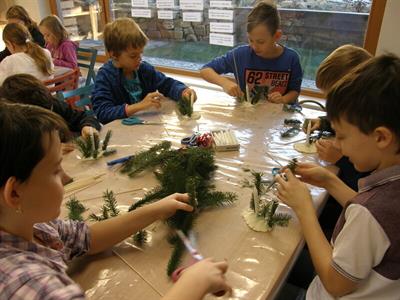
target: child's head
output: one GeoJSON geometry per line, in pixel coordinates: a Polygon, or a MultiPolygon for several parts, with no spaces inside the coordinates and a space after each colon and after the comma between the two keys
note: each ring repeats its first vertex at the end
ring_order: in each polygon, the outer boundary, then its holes
{"type": "Polygon", "coordinates": [[[42,34],[45,40],[46,44],[52,45],[53,46],[57,46],[63,41],[68,39],[69,35],[66,29],[63,25],[61,21],[58,16],[53,15],[51,15],[46,17],[41,21],[39,25],[40,31],[42,34]]]}
{"type": "Polygon", "coordinates": [[[35,62],[43,74],[49,75],[53,72],[50,58],[46,55],[43,49],[38,45],[32,41],[32,38],[27,28],[21,24],[15,23],[10,23],[5,26],[3,33],[3,39],[7,47],[11,53],[24,52],[30,56],[35,62]]]}
{"type": "Polygon", "coordinates": [[[107,51],[112,59],[118,63],[118,66],[124,69],[130,69],[135,70],[139,67],[141,60],[141,56],[148,39],[144,33],[132,18],[120,18],[106,25],[104,31],[104,43],[107,51]]]}
{"type": "Polygon", "coordinates": [[[0,88],[0,98],[4,98],[11,102],[16,103],[26,104],[39,106],[47,109],[51,109],[54,101],[58,101],[54,99],[47,87],[39,80],[33,76],[29,74],[18,74],[7,77],[0,88]]]}
{"type": "Polygon", "coordinates": [[[336,132],[336,140],[344,155],[350,158],[357,170],[362,171],[369,171],[386,167],[393,163],[396,159],[399,160],[400,146],[400,59],[393,55],[384,55],[370,59],[362,64],[334,85],[327,95],[327,114],[336,132]]]}
{"type": "Polygon", "coordinates": [[[324,92],[326,92],[339,80],[348,73],[354,68],[372,57],[372,56],[369,52],[362,48],[357,46],[347,44],[340,47],[336,49],[327,57],[322,61],[318,68],[316,76],[316,86],[324,92]]]}
{"type": "Polygon", "coordinates": [[[23,219],[25,224],[50,221],[58,216],[63,196],[62,176],[64,174],[61,167],[61,150],[60,141],[68,134],[68,130],[61,117],[49,111],[39,107],[19,104],[9,104],[1,100],[0,107],[0,157],[2,164],[0,171],[0,223],[3,227],[5,220],[23,219]]]}
{"type": "Polygon", "coordinates": [[[30,30],[37,27],[36,23],[31,19],[28,13],[23,7],[18,5],[14,5],[9,8],[6,13],[6,18],[8,23],[17,23],[21,24],[25,26],[30,30]]]}
{"type": "Polygon", "coordinates": [[[267,2],[263,1],[257,4],[252,10],[249,14],[247,18],[247,30],[249,43],[257,55],[261,55],[271,50],[271,49],[280,38],[281,37],[280,24],[280,17],[276,6],[267,2]]]}

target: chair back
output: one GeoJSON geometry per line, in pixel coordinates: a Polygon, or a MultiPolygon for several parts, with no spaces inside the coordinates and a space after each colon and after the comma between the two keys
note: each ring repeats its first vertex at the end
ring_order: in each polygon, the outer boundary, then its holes
{"type": "Polygon", "coordinates": [[[87,69],[87,75],[85,83],[86,86],[89,85],[95,81],[95,73],[94,69],[96,61],[97,55],[97,49],[88,48],[84,48],[78,47],[77,50],[77,54],[78,64],[79,68],[82,68],[87,69]]]}
{"type": "Polygon", "coordinates": [[[62,91],[75,90],[78,86],[79,74],[79,70],[77,67],[76,69],[72,69],[69,71],[61,75],[57,76],[52,79],[47,80],[42,82],[46,85],[51,93],[53,94],[62,91]]]}
{"type": "Polygon", "coordinates": [[[61,91],[57,93],[57,98],[61,101],[67,102],[75,108],[82,110],[83,110],[89,115],[93,115],[94,113],[92,109],[91,97],[92,91],[94,87],[94,83],[89,85],[80,87],[74,90],[66,91],[61,91]]]}

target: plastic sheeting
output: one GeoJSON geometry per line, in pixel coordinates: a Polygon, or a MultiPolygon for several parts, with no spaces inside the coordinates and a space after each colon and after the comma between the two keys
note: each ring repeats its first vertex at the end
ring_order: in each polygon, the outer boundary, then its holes
{"type": "MultiPolygon", "coordinates": [[[[255,232],[248,228],[241,216],[242,211],[248,207],[252,190],[243,186],[244,178],[250,179],[250,174],[247,169],[264,172],[266,177],[270,176],[273,167],[279,167],[276,161],[283,165],[293,158],[297,158],[301,161],[316,161],[315,156],[299,154],[288,142],[305,137],[304,132],[293,138],[283,139],[279,134],[285,118],[296,118],[301,120],[322,115],[320,111],[304,109],[302,113],[282,112],[282,105],[262,102],[254,106],[237,104],[235,100],[222,92],[198,88],[198,99],[193,110],[201,114],[200,120],[183,120],[178,117],[174,102],[165,100],[160,111],[146,112],[137,116],[148,121],[162,121],[164,125],[146,125],[124,126],[119,119],[102,128],[102,136],[108,128],[113,130],[110,147],[118,149],[116,154],[96,161],[84,161],[77,159],[77,151],[70,153],[64,159],[63,165],[68,174],[72,175],[76,180],[97,174],[106,173],[102,181],[76,193],[77,198],[82,201],[89,211],[99,213],[102,203],[101,195],[107,189],[114,190],[121,210],[126,211],[129,206],[143,196],[146,191],[158,184],[151,172],[144,173],[132,179],[118,171],[118,167],[110,168],[106,166],[106,161],[132,154],[147,149],[163,140],[171,141],[174,147],[180,147],[180,140],[196,131],[203,132],[213,130],[232,129],[240,143],[240,150],[231,152],[216,152],[217,169],[215,176],[215,182],[218,190],[237,192],[240,201],[231,206],[203,212],[194,227],[197,238],[198,251],[206,257],[212,257],[218,260],[227,259],[230,268],[226,276],[234,290],[231,299],[263,299],[273,297],[284,279],[303,244],[300,226],[294,215],[288,227],[277,227],[271,232],[265,233],[255,232]]],[[[172,250],[166,239],[169,230],[163,223],[157,222],[149,227],[150,241],[141,248],[134,245],[132,239],[128,239],[106,253],[97,256],[80,259],[71,265],[70,274],[75,281],[81,285],[89,299],[159,299],[173,285],[166,274],[166,266],[172,250]]],[[[326,194],[323,189],[311,188],[316,209],[320,209],[326,194]]],[[[292,210],[281,203],[279,210],[293,214],[292,210]]],[[[66,210],[63,206],[62,217],[66,216],[66,210]]],[[[211,299],[215,296],[206,296],[211,299]]],[[[189,259],[187,254],[185,260],[189,259]]]]}

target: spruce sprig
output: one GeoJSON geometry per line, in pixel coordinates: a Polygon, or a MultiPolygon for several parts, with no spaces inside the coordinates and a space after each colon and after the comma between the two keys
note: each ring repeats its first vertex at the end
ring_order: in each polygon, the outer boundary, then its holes
{"type": "Polygon", "coordinates": [[[179,112],[184,116],[186,116],[191,117],[193,112],[193,107],[191,102],[189,98],[185,97],[181,97],[177,104],[179,112]]]}
{"type": "Polygon", "coordinates": [[[82,215],[85,211],[89,210],[74,196],[72,196],[65,204],[68,210],[68,219],[73,220],[79,221],[83,221],[84,220],[82,215]]]}

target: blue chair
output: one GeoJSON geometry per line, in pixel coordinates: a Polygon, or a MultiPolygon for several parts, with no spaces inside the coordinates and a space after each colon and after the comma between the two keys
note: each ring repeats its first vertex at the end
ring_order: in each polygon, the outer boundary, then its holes
{"type": "Polygon", "coordinates": [[[77,89],[69,91],[61,91],[57,93],[57,98],[61,101],[66,102],[72,106],[73,107],[84,110],[88,115],[94,115],[94,113],[92,109],[91,97],[92,91],[94,87],[94,84],[89,84],[89,85],[77,88],[77,89]]]}
{"type": "Polygon", "coordinates": [[[97,49],[88,48],[84,48],[78,47],[77,49],[77,53],[78,65],[80,69],[83,68],[87,69],[87,75],[86,80],[84,85],[87,86],[94,82],[95,80],[95,71],[94,69],[96,61],[97,55],[97,49]]]}

